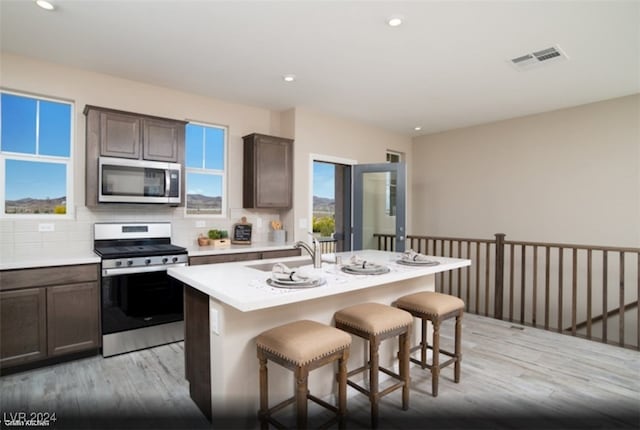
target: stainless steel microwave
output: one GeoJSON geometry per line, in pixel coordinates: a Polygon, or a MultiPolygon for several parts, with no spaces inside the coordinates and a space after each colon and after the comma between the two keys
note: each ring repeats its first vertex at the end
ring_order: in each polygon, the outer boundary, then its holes
{"type": "Polygon", "coordinates": [[[162,162],[106,157],[99,157],[99,194],[98,201],[102,203],[149,203],[178,205],[180,201],[181,164],[162,162]]]}

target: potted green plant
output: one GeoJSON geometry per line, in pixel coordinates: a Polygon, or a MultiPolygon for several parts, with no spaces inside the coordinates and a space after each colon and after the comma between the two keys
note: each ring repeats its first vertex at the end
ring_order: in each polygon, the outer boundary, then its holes
{"type": "Polygon", "coordinates": [[[228,232],[225,230],[212,229],[208,231],[208,235],[211,245],[215,248],[221,249],[229,247],[230,243],[228,239],[228,232]]]}

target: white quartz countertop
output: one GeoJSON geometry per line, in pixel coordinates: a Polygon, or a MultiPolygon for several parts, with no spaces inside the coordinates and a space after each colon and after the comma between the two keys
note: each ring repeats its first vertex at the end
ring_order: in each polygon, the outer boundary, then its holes
{"type": "Polygon", "coordinates": [[[40,256],[36,255],[32,256],[26,256],[10,258],[3,258],[0,264],[0,270],[24,269],[41,267],[62,266],[88,264],[96,264],[101,262],[100,257],[91,251],[85,253],[73,254],[67,254],[63,251],[57,256],[40,256]]]}
{"type": "Polygon", "coordinates": [[[223,303],[244,312],[259,310],[325,297],[378,286],[470,266],[471,260],[430,256],[430,260],[439,261],[437,266],[406,266],[395,263],[401,254],[389,252],[370,250],[323,255],[335,262],[335,256],[340,256],[343,262],[348,262],[352,255],[364,260],[386,265],[390,268],[390,272],[380,275],[359,275],[345,274],[335,263],[323,262],[321,269],[314,269],[308,256],[263,260],[168,268],[169,275],[223,303]],[[270,287],[265,281],[272,275],[270,271],[259,270],[250,266],[279,262],[291,265],[305,259],[309,264],[295,268],[301,273],[318,276],[323,276],[326,280],[326,284],[315,288],[287,289],[270,287]]]}
{"type": "MultiPolygon", "coordinates": [[[[58,255],[40,255],[13,257],[3,257],[0,261],[0,270],[26,269],[31,268],[61,266],[88,264],[97,264],[101,261],[100,257],[92,251],[68,254],[64,250],[58,255]]],[[[250,245],[232,245],[228,248],[224,249],[217,249],[209,246],[205,247],[192,246],[187,248],[189,256],[198,256],[215,255],[269,251],[294,249],[294,243],[277,244],[266,242],[262,243],[258,242],[250,245]]]]}

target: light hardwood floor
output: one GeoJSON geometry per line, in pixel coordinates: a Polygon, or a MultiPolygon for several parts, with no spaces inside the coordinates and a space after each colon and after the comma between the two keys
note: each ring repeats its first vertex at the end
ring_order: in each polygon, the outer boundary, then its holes
{"type": "MultiPolygon", "coordinates": [[[[640,428],[640,353],[532,328],[524,328],[507,322],[466,314],[464,318],[462,376],[460,385],[453,382],[452,368],[445,368],[441,373],[439,397],[430,396],[430,376],[412,364],[411,410],[402,411],[399,390],[381,400],[380,429],[535,429],[640,428]]],[[[8,412],[55,412],[57,417],[55,428],[102,429],[155,428],[198,429],[211,427],[190,399],[184,375],[183,343],[176,343],[105,359],[98,356],[7,376],[0,377],[0,406],[5,420],[8,412]]],[[[367,399],[359,393],[350,392],[348,428],[369,428],[369,407],[367,399]]],[[[443,328],[442,344],[445,349],[451,345],[453,329],[448,321],[443,328]]],[[[223,421],[212,427],[221,429],[234,427],[235,421],[223,421]]],[[[311,407],[313,420],[327,416],[311,407]]]]}

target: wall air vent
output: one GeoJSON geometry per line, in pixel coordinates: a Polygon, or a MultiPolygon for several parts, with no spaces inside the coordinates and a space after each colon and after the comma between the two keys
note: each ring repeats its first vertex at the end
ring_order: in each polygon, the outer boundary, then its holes
{"type": "Polygon", "coordinates": [[[517,70],[526,70],[546,64],[554,63],[560,61],[564,61],[568,59],[567,55],[563,52],[559,46],[555,44],[555,46],[526,54],[513,58],[509,61],[517,70]]]}

